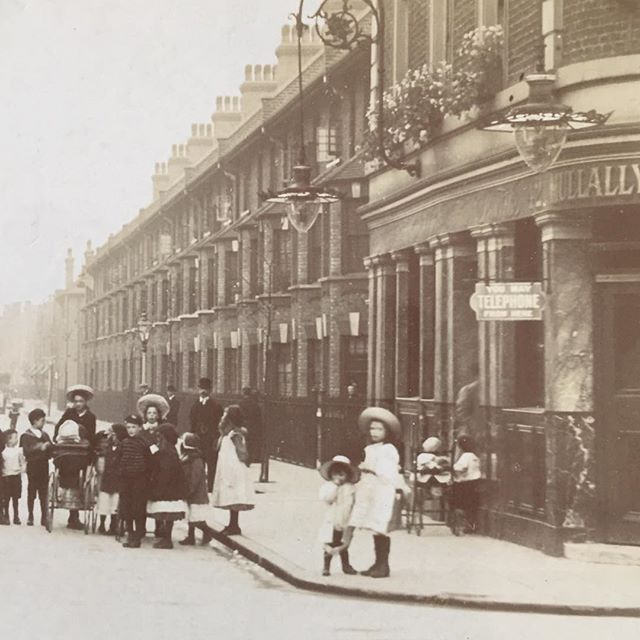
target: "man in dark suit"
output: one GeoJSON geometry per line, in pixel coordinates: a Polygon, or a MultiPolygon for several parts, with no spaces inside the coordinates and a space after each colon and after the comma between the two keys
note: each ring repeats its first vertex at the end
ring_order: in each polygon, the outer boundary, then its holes
{"type": "MultiPolygon", "coordinates": [[[[85,432],[86,436],[92,447],[95,445],[96,425],[96,416],[89,410],[88,403],[93,397],[93,390],[89,387],[85,385],[74,385],[67,390],[67,400],[72,404],[64,412],[54,428],[54,442],[56,441],[60,427],[65,421],[70,420],[78,424],[85,432]]],[[[67,528],[81,530],[83,526],[80,520],[78,510],[70,510],[67,528]]]]}
{"type": "Polygon", "coordinates": [[[198,383],[199,397],[192,407],[190,413],[190,431],[200,437],[203,456],[207,466],[207,478],[208,492],[212,491],[215,474],[217,459],[218,426],[223,414],[223,407],[211,397],[212,384],[209,378],[201,378],[198,383]]]}
{"type": "Polygon", "coordinates": [[[176,395],[176,389],[174,385],[167,385],[167,398],[170,408],[165,421],[177,427],[178,427],[178,423],[180,406],[180,402],[176,395]]]}

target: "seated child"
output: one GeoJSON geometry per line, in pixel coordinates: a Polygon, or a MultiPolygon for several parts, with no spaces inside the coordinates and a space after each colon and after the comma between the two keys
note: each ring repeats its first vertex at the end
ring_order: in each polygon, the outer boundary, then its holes
{"type": "Polygon", "coordinates": [[[91,462],[91,453],[90,444],[83,427],[72,420],[66,420],[60,427],[54,445],[53,456],[55,465],[59,470],[59,501],[73,513],[69,523],[69,528],[82,528],[78,518],[78,510],[84,508],[84,491],[81,474],[85,471],[91,462]]]}
{"type": "Polygon", "coordinates": [[[452,507],[458,512],[462,512],[466,520],[465,532],[473,532],[477,529],[480,494],[480,486],[482,477],[480,460],[474,451],[475,447],[473,439],[467,435],[461,435],[457,441],[457,445],[461,452],[454,464],[452,507]]]}
{"type": "MultiPolygon", "coordinates": [[[[339,547],[343,541],[343,534],[349,523],[355,500],[355,485],[360,477],[360,472],[347,457],[338,455],[321,466],[319,472],[326,482],[320,487],[319,497],[327,504],[327,508],[324,521],[320,531],[321,542],[328,547],[339,547]]],[[[346,548],[339,553],[341,560],[343,573],[353,575],[358,572],[350,565],[348,548],[346,548]]],[[[332,554],[325,548],[324,559],[323,576],[329,576],[332,554]]]]}
{"type": "Polygon", "coordinates": [[[447,484],[451,481],[450,464],[449,457],[438,454],[442,444],[440,439],[432,436],[426,439],[422,445],[422,452],[417,456],[416,461],[417,482],[421,484],[433,486],[447,484]]]}

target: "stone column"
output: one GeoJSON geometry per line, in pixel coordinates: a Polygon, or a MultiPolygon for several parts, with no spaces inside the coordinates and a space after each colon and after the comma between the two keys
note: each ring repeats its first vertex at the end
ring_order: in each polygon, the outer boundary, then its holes
{"type": "Polygon", "coordinates": [[[375,399],[377,403],[388,404],[393,402],[395,395],[395,378],[394,374],[395,360],[395,314],[396,308],[395,269],[389,255],[383,255],[374,257],[376,270],[376,360],[375,399]]]}
{"type": "Polygon", "coordinates": [[[365,258],[364,265],[368,273],[368,344],[367,349],[368,357],[367,380],[367,398],[368,404],[372,404],[375,397],[375,378],[376,360],[375,356],[376,338],[376,288],[375,267],[373,258],[365,258]]]}
{"type": "Polygon", "coordinates": [[[409,251],[401,251],[392,253],[391,257],[395,263],[396,281],[396,287],[395,296],[396,300],[395,309],[395,397],[406,397],[408,393],[408,320],[409,294],[409,251]]]}
{"type": "MultiPolygon", "coordinates": [[[[326,210],[320,215],[329,215],[329,275],[334,276],[340,275],[342,271],[343,215],[347,210],[345,201],[330,205],[326,205],[326,210]]],[[[320,216],[316,223],[320,223],[320,216]]]]}
{"type": "MultiPolygon", "coordinates": [[[[514,352],[515,328],[512,322],[483,321],[478,323],[478,364],[480,387],[480,404],[486,407],[509,407],[514,405],[514,370],[515,356],[514,352]]],[[[488,283],[510,281],[514,279],[514,237],[515,229],[513,223],[490,224],[472,228],[471,236],[476,239],[478,263],[478,281],[488,283]]]]}
{"type": "Polygon", "coordinates": [[[435,327],[435,272],[433,251],[427,242],[416,247],[415,251],[419,256],[420,282],[419,286],[420,298],[419,356],[420,360],[419,394],[421,398],[428,399],[432,398],[434,393],[434,349],[435,327]]]}
{"type": "Polygon", "coordinates": [[[443,234],[432,239],[430,243],[435,252],[435,289],[436,301],[435,318],[434,399],[442,405],[441,422],[441,433],[446,437],[451,437],[454,432],[454,407],[457,395],[461,387],[475,379],[477,364],[477,328],[475,316],[469,304],[476,280],[476,264],[475,247],[468,234],[443,234]]]}
{"type": "Polygon", "coordinates": [[[264,293],[273,292],[273,280],[274,274],[272,273],[273,269],[273,228],[270,222],[265,220],[263,227],[262,237],[263,247],[263,262],[264,266],[262,271],[263,275],[263,289],[264,293]]]}
{"type": "Polygon", "coordinates": [[[543,249],[543,274],[547,297],[544,319],[545,327],[545,404],[547,411],[560,412],[592,412],[593,405],[593,280],[589,246],[591,235],[591,224],[589,219],[579,214],[569,213],[545,213],[536,217],[536,222],[541,229],[543,249]]]}

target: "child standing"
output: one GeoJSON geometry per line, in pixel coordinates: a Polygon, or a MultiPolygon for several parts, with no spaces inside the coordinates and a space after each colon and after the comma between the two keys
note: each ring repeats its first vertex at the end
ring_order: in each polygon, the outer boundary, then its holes
{"type": "Polygon", "coordinates": [[[368,435],[369,443],[365,448],[364,460],[359,466],[363,479],[357,484],[355,502],[349,525],[343,537],[343,543],[331,551],[335,554],[347,549],[351,542],[355,528],[365,529],[373,532],[375,555],[375,562],[368,570],[361,572],[363,575],[378,578],[389,577],[389,557],[391,540],[388,534],[391,528],[399,476],[399,453],[392,441],[401,434],[401,426],[399,420],[392,412],[380,407],[369,407],[363,411],[358,420],[359,427],[368,435]]]}
{"type": "Polygon", "coordinates": [[[456,442],[461,453],[453,465],[454,472],[452,501],[455,512],[454,533],[458,535],[463,532],[473,532],[477,529],[480,494],[480,486],[482,477],[480,460],[474,451],[475,447],[473,439],[467,435],[461,435],[456,442]],[[463,515],[466,523],[460,522],[463,515]]]}
{"type": "Polygon", "coordinates": [[[127,539],[122,545],[126,548],[140,548],[142,539],[145,534],[146,509],[148,490],[148,477],[150,465],[150,452],[148,443],[142,434],[142,421],[137,415],[126,419],[125,424],[128,437],[123,440],[118,449],[118,464],[120,485],[119,502],[119,516],[126,525],[127,539]]]}
{"type": "Polygon", "coordinates": [[[28,513],[27,526],[34,526],[34,505],[36,497],[39,498],[41,513],[41,526],[47,526],[47,501],[49,470],[49,459],[53,447],[50,437],[43,431],[46,415],[42,409],[37,408],[28,413],[28,418],[30,426],[22,435],[20,439],[20,446],[23,450],[27,465],[27,470],[28,487],[27,491],[28,513]]]}
{"type": "Polygon", "coordinates": [[[213,539],[213,530],[208,526],[206,519],[210,508],[207,490],[205,465],[200,448],[200,440],[198,435],[189,432],[184,434],[180,444],[181,459],[188,489],[187,501],[188,505],[188,536],[180,542],[181,545],[190,546],[195,545],[195,529],[199,528],[203,532],[202,545],[208,544],[213,539]]]}
{"type": "MultiPolygon", "coordinates": [[[[321,466],[319,472],[325,482],[320,489],[319,496],[327,505],[326,516],[320,532],[321,542],[330,547],[338,547],[342,542],[343,534],[349,523],[355,499],[355,483],[360,479],[360,473],[357,468],[352,465],[350,459],[344,456],[338,455],[321,466]]],[[[350,565],[348,549],[340,552],[343,573],[353,575],[358,572],[350,565]]],[[[323,576],[329,576],[332,554],[325,550],[324,559],[323,576]]]]}
{"type": "Polygon", "coordinates": [[[22,448],[18,446],[19,437],[17,430],[9,430],[5,435],[6,444],[2,454],[2,460],[3,508],[3,512],[6,518],[5,524],[9,524],[9,505],[12,504],[13,510],[13,523],[17,525],[21,524],[19,516],[19,504],[22,494],[22,475],[26,470],[26,462],[22,448]]]}
{"type": "Polygon", "coordinates": [[[230,515],[228,526],[223,529],[222,533],[226,535],[240,535],[239,518],[239,511],[254,509],[254,489],[249,467],[250,463],[246,440],[246,430],[243,426],[243,413],[238,405],[230,405],[225,411],[219,425],[221,434],[218,459],[212,497],[213,506],[219,508],[228,510],[230,515]]]}
{"type": "Polygon", "coordinates": [[[158,522],[159,526],[156,533],[159,538],[153,547],[157,549],[173,549],[172,532],[174,522],[183,519],[188,509],[186,502],[188,492],[184,472],[176,448],[178,436],[175,426],[168,424],[163,424],[157,429],[158,439],[158,447],[152,458],[149,500],[147,507],[147,514],[158,522]]]}
{"type": "Polygon", "coordinates": [[[113,425],[109,434],[104,452],[103,464],[100,479],[100,489],[98,497],[97,508],[100,518],[99,533],[106,535],[116,535],[118,531],[119,474],[118,469],[119,445],[127,436],[127,430],[124,424],[118,423],[113,425]],[[106,517],[110,517],[110,523],[109,530],[106,529],[106,517]]]}

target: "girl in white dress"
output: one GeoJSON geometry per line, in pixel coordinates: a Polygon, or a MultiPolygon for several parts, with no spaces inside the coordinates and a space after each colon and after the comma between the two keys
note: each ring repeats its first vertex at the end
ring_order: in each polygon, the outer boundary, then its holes
{"type": "Polygon", "coordinates": [[[221,435],[219,442],[219,454],[212,496],[213,507],[229,510],[229,525],[221,532],[227,535],[241,535],[239,524],[239,512],[253,509],[255,504],[254,489],[249,467],[250,463],[246,441],[247,430],[243,426],[243,416],[240,407],[235,404],[227,407],[220,422],[219,428],[221,435]]]}
{"type": "Polygon", "coordinates": [[[343,544],[331,550],[331,553],[339,553],[349,546],[355,528],[373,531],[375,561],[372,566],[360,574],[376,578],[388,577],[390,572],[389,567],[390,539],[388,535],[392,519],[399,477],[399,453],[391,440],[400,435],[401,427],[398,418],[389,411],[380,407],[368,407],[360,416],[358,421],[361,428],[368,434],[369,443],[365,448],[364,460],[359,467],[362,474],[361,480],[356,486],[355,502],[348,527],[343,538],[343,544]]]}

